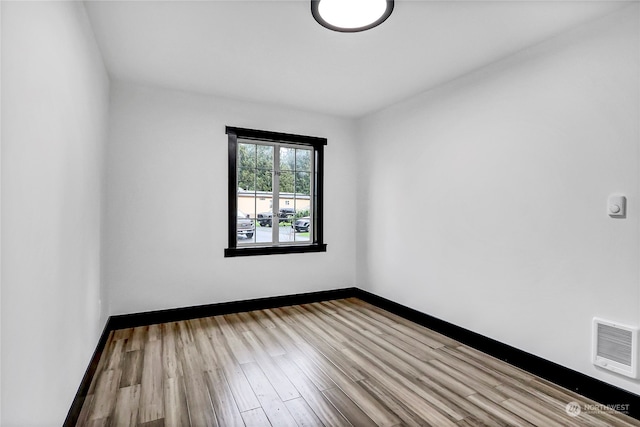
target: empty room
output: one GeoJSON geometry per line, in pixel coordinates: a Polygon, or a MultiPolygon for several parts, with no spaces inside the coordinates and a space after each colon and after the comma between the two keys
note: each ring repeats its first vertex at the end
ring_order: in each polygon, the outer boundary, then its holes
{"type": "Polygon", "coordinates": [[[640,326],[640,1],[521,0],[445,0],[0,1],[0,6],[0,423],[1,427],[60,426],[575,426],[640,426],[639,330],[640,326]]]}

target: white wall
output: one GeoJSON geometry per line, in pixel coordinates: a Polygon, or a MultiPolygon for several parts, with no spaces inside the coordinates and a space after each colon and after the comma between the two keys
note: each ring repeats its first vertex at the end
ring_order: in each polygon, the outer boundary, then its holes
{"type": "MultiPolygon", "coordinates": [[[[0,424],[2,420],[2,388],[1,386],[2,382],[2,374],[1,376],[2,368],[2,317],[0,313],[0,424]]],[[[0,309],[2,305],[1,295],[2,293],[2,275],[1,273],[2,269],[1,260],[2,236],[1,232],[2,226],[1,216],[2,206],[2,198],[0,193],[0,309]]],[[[2,33],[1,29],[2,15],[2,2],[0,2],[0,101],[2,98],[1,92],[2,82],[1,74],[2,66],[2,33]]],[[[1,101],[0,103],[0,189],[2,186],[2,170],[1,166],[2,140],[1,136],[2,134],[2,120],[1,101]]]]}
{"type": "Polygon", "coordinates": [[[107,194],[105,252],[105,279],[109,288],[112,313],[118,314],[348,287],[355,285],[355,187],[356,165],[353,122],[315,114],[187,93],[114,82],[111,93],[110,134],[107,155],[107,194]],[[325,253],[224,258],[224,250],[227,246],[228,150],[225,125],[325,137],[329,139],[325,152],[325,242],[329,247],[325,253]]]}
{"type": "Polygon", "coordinates": [[[100,244],[104,162],[108,105],[108,78],[83,6],[81,2],[10,2],[2,1],[2,168],[2,299],[1,303],[2,349],[2,426],[49,426],[62,424],[97,342],[106,317],[99,304],[101,293],[100,244]]]}
{"type": "Polygon", "coordinates": [[[591,321],[594,315],[634,325],[640,325],[639,229],[640,59],[638,3],[609,16],[540,44],[431,91],[367,117],[360,122],[360,149],[366,155],[358,176],[358,284],[372,292],[639,394],[640,384],[595,368],[591,365],[591,321]],[[606,197],[613,192],[627,195],[629,211],[626,219],[611,219],[606,213],[606,197]],[[409,203],[418,197],[418,207],[409,203]]]}

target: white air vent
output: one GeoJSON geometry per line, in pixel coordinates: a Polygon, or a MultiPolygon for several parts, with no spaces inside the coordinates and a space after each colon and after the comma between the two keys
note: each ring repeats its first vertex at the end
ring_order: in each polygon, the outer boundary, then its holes
{"type": "Polygon", "coordinates": [[[638,373],[637,362],[638,328],[623,325],[610,321],[597,318],[594,318],[593,325],[593,363],[598,366],[629,377],[636,378],[638,373]]]}

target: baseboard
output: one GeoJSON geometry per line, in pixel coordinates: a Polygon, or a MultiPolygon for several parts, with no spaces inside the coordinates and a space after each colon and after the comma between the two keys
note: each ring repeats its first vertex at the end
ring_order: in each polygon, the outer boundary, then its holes
{"type": "Polygon", "coordinates": [[[113,329],[108,318],[93,354],[73,401],[63,425],[65,427],[74,427],[80,414],[81,409],[88,392],[91,382],[97,368],[101,356],[105,348],[110,333],[113,329]]]}
{"type": "Polygon", "coordinates": [[[114,330],[219,315],[345,298],[355,297],[419,324],[565,388],[605,405],[629,404],[629,410],[627,415],[640,420],[640,396],[526,352],[382,297],[355,287],[307,293],[229,302],[122,315],[111,316],[107,322],[64,423],[65,427],[75,426],[102,353],[106,345],[110,332],[114,330]]]}
{"type": "Polygon", "coordinates": [[[233,313],[309,303],[351,297],[356,294],[357,288],[343,288],[331,290],[262,298],[219,303],[139,313],[113,316],[110,319],[112,329],[119,329],[192,319],[196,318],[233,313]]]}
{"type": "Polygon", "coordinates": [[[612,385],[508,345],[426,314],[390,300],[360,289],[356,289],[356,297],[371,304],[414,322],[526,371],[602,404],[607,405],[629,404],[627,415],[640,420],[640,396],[612,385]]]}

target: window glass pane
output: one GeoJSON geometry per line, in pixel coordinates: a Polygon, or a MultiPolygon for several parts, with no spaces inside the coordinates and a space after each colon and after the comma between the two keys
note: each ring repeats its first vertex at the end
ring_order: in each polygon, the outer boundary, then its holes
{"type": "Polygon", "coordinates": [[[238,196],[238,206],[239,206],[237,218],[237,243],[239,246],[255,242],[256,238],[255,233],[255,213],[253,213],[253,209],[255,209],[255,196],[251,197],[243,196],[238,196]],[[244,211],[243,212],[242,207],[252,210],[250,212],[244,211]]]}
{"type": "Polygon", "coordinates": [[[274,227],[276,227],[275,233],[278,242],[290,242],[294,241],[293,230],[291,226],[295,215],[294,202],[293,194],[289,192],[279,194],[279,205],[275,207],[275,212],[277,212],[273,220],[274,227]]]}
{"type": "Polygon", "coordinates": [[[277,227],[277,218],[274,223],[272,212],[272,198],[270,197],[258,197],[256,201],[257,211],[257,216],[256,241],[260,243],[273,242],[272,227],[275,222],[277,227]]]}
{"type": "Polygon", "coordinates": [[[310,193],[310,184],[311,186],[310,173],[308,172],[295,172],[295,190],[296,196],[304,195],[309,197],[310,193]]]}
{"type": "Polygon", "coordinates": [[[249,217],[255,217],[255,206],[256,200],[255,193],[251,192],[239,192],[237,202],[238,209],[242,214],[245,219],[249,214],[249,217]]]}
{"type": "Polygon", "coordinates": [[[238,171],[238,192],[247,191],[252,191],[252,192],[256,190],[255,180],[256,178],[255,169],[239,168],[238,171]]]}
{"type": "Polygon", "coordinates": [[[282,198],[285,196],[281,193],[289,193],[289,197],[294,192],[295,186],[295,177],[294,172],[288,172],[280,172],[279,177],[279,187],[280,197],[282,198]]]}
{"type": "Polygon", "coordinates": [[[291,171],[295,169],[295,152],[296,150],[292,148],[280,147],[280,170],[282,171],[287,170],[291,171]]]}
{"type": "Polygon", "coordinates": [[[256,145],[254,144],[238,143],[238,168],[256,168],[256,145]]]}
{"type": "MultiPolygon", "coordinates": [[[[271,198],[260,197],[259,194],[256,201],[257,213],[256,220],[255,239],[256,243],[273,243],[272,223],[271,198]]],[[[275,222],[277,225],[277,220],[275,222]]]]}
{"type": "Polygon", "coordinates": [[[295,206],[296,216],[298,217],[305,216],[309,216],[311,211],[310,206],[310,199],[308,198],[299,198],[301,197],[295,199],[295,206]]]}
{"type": "Polygon", "coordinates": [[[269,194],[262,195],[264,196],[272,197],[270,195],[273,189],[273,185],[272,178],[273,178],[271,170],[266,170],[258,169],[256,173],[256,191],[261,192],[268,192],[269,194]]]}
{"type": "Polygon", "coordinates": [[[274,147],[272,146],[261,145],[257,145],[257,163],[256,167],[260,169],[269,170],[273,170],[273,163],[274,147]]]}
{"type": "Polygon", "coordinates": [[[306,211],[299,211],[297,217],[292,225],[294,233],[294,240],[301,242],[309,242],[310,240],[311,223],[309,215],[308,210],[306,211]]]}
{"type": "Polygon", "coordinates": [[[291,194],[287,194],[286,196],[280,199],[280,203],[279,214],[280,225],[290,225],[292,220],[294,217],[296,212],[294,207],[295,203],[293,198],[291,194]]]}
{"type": "Polygon", "coordinates": [[[295,171],[304,171],[311,172],[311,150],[303,149],[296,149],[296,158],[295,171]]]}

